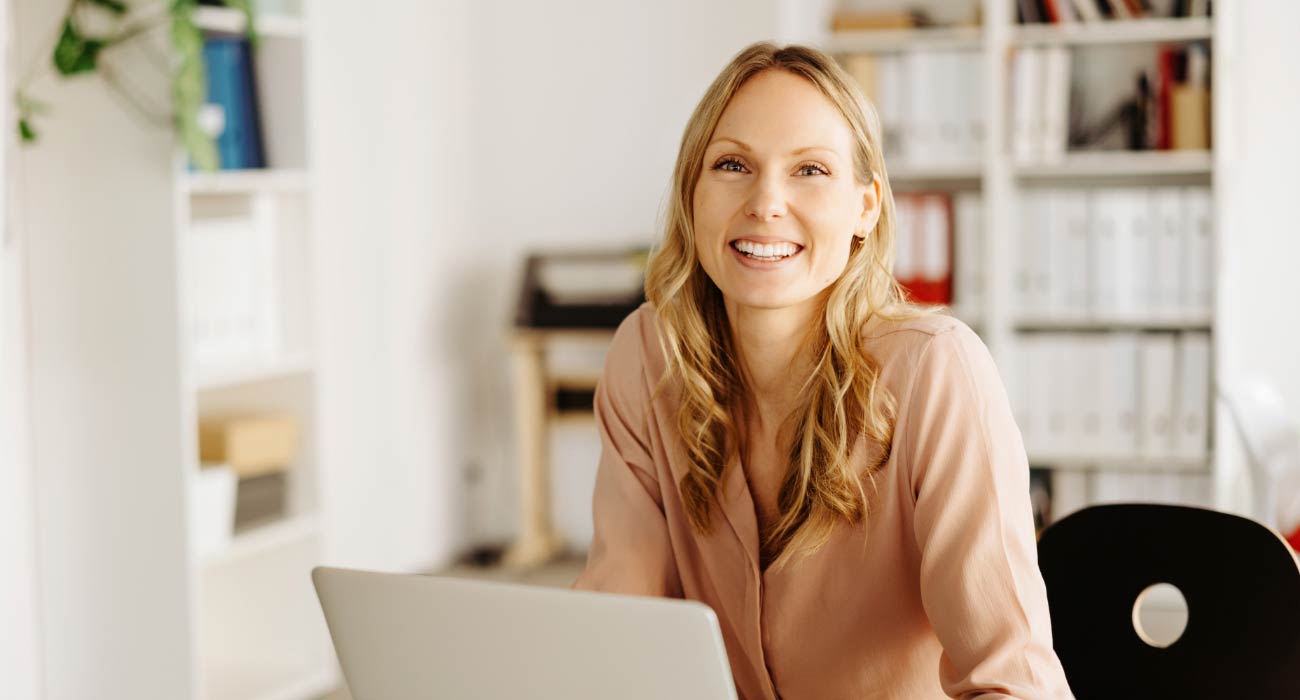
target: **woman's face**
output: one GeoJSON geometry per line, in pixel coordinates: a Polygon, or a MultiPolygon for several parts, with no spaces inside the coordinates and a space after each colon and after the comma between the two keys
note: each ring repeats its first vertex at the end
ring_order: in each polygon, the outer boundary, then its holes
{"type": "Polygon", "coordinates": [[[723,294],[730,308],[734,305],[771,309],[797,306],[813,300],[845,271],[853,235],[872,229],[879,214],[879,184],[863,185],[853,175],[853,136],[850,127],[833,103],[809,80],[782,70],[768,70],[749,79],[736,93],[724,111],[708,145],[693,198],[696,251],[702,266],[723,294]]]}

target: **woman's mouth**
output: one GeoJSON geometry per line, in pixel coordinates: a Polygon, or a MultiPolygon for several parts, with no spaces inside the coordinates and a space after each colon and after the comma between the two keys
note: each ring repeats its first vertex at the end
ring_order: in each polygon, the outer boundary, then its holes
{"type": "Polygon", "coordinates": [[[760,243],[743,239],[738,239],[729,244],[732,249],[742,260],[763,263],[778,263],[798,255],[803,250],[802,246],[790,242],[760,243]]]}

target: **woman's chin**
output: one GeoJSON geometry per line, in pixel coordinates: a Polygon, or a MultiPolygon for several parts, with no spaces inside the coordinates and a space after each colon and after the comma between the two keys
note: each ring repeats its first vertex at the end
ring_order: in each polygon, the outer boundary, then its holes
{"type": "Polygon", "coordinates": [[[790,294],[789,289],[758,290],[749,288],[735,291],[731,293],[724,289],[723,296],[732,305],[752,309],[773,310],[800,306],[810,299],[803,296],[790,294]]]}

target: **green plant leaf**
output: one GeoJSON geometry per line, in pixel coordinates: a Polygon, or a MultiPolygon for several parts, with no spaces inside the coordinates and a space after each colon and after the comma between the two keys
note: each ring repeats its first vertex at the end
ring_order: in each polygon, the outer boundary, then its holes
{"type": "Polygon", "coordinates": [[[107,10],[118,15],[122,15],[126,13],[128,8],[125,3],[118,0],[85,0],[90,4],[107,10]]]}
{"type": "Polygon", "coordinates": [[[24,116],[29,116],[33,114],[45,114],[49,112],[49,107],[48,103],[33,99],[20,89],[15,91],[15,100],[19,113],[24,116]]]}
{"type": "Polygon", "coordinates": [[[194,0],[174,0],[172,4],[171,40],[178,59],[173,76],[172,86],[175,125],[179,141],[196,167],[205,171],[215,170],[220,164],[214,140],[198,126],[198,112],[205,99],[206,81],[202,52],[203,39],[202,33],[193,22],[194,0]]]}
{"type": "Polygon", "coordinates": [[[21,141],[25,143],[33,143],[36,139],[37,135],[27,118],[20,118],[18,121],[18,128],[21,141]]]}
{"type": "Polygon", "coordinates": [[[83,72],[93,71],[96,67],[96,57],[105,44],[102,40],[82,36],[75,28],[70,15],[65,21],[62,33],[54,49],[53,62],[60,74],[67,76],[83,72]]]}

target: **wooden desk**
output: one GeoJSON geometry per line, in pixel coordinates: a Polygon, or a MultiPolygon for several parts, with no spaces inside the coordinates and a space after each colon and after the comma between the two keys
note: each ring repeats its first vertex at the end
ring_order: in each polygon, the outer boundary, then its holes
{"type": "Polygon", "coordinates": [[[505,554],[504,565],[517,568],[529,568],[545,565],[564,550],[552,520],[549,426],[556,414],[554,396],[559,387],[594,388],[598,374],[552,374],[547,367],[547,346],[556,340],[610,341],[615,329],[563,328],[533,328],[515,327],[511,341],[515,388],[514,394],[520,487],[520,529],[517,539],[505,554]]]}

